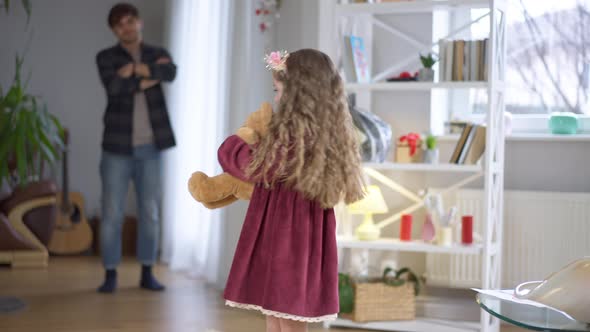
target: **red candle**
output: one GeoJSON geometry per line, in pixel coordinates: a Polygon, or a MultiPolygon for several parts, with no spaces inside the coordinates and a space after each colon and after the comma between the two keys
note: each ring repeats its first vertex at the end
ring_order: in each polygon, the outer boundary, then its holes
{"type": "Polygon", "coordinates": [[[411,240],[412,228],[412,215],[402,215],[400,227],[400,240],[403,241],[409,241],[411,240]]]}
{"type": "Polygon", "coordinates": [[[473,216],[467,215],[462,217],[462,243],[465,244],[472,244],[473,242],[473,216]]]}

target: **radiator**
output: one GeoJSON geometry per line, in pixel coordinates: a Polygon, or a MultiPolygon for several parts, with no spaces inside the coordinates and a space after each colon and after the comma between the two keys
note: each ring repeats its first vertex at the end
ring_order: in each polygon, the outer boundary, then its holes
{"type": "MultiPolygon", "coordinates": [[[[524,281],[540,280],[577,258],[590,255],[590,194],[583,193],[536,192],[526,191],[504,191],[504,226],[502,264],[502,287],[512,288],[524,281]]],[[[426,254],[426,277],[430,285],[458,288],[481,287],[481,257],[473,255],[426,254]]],[[[474,216],[474,231],[482,235],[484,207],[482,190],[460,190],[445,198],[445,205],[456,204],[460,215],[470,214],[474,216]]],[[[461,239],[457,228],[454,239],[461,239]]]]}

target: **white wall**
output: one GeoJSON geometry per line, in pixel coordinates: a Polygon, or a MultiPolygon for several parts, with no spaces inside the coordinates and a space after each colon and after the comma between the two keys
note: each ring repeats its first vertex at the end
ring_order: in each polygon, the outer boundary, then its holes
{"type": "MultiPolygon", "coordinates": [[[[10,83],[14,74],[14,57],[16,52],[23,53],[27,40],[32,32],[32,37],[25,62],[25,72],[31,71],[30,92],[43,97],[47,104],[49,111],[56,115],[70,131],[70,147],[69,162],[71,190],[82,192],[86,198],[87,214],[91,216],[99,213],[100,185],[98,170],[102,129],[102,117],[106,104],[106,97],[99,80],[94,58],[98,51],[115,43],[115,39],[107,25],[107,17],[110,7],[119,1],[67,0],[56,0],[48,1],[32,0],[33,10],[30,25],[26,27],[26,17],[20,6],[20,1],[14,1],[13,10],[8,17],[3,10],[0,14],[0,44],[2,48],[0,55],[0,84],[6,88],[10,83]]],[[[135,0],[130,2],[137,6],[145,23],[144,36],[147,43],[162,44],[164,1],[135,0]]],[[[131,212],[135,211],[131,200],[127,210],[131,212]]],[[[59,166],[56,173],[62,174],[59,166]]]]}
{"type": "Polygon", "coordinates": [[[286,50],[292,52],[304,48],[318,48],[318,36],[317,32],[318,26],[318,0],[283,0],[280,12],[280,18],[276,27],[277,39],[277,49],[286,50]]]}

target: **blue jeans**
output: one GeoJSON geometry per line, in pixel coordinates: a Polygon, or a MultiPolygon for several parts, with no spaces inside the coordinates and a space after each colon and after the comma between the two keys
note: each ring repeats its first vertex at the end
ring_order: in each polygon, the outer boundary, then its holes
{"type": "Polygon", "coordinates": [[[100,229],[100,239],[103,264],[106,269],[115,269],[121,261],[122,228],[124,217],[126,197],[130,180],[134,182],[136,193],[138,209],[138,225],[137,256],[139,261],[145,265],[152,265],[156,262],[160,232],[161,173],[161,159],[159,150],[153,145],[143,145],[134,148],[132,155],[120,155],[103,151],[101,156],[100,169],[102,188],[102,219],[100,229]]]}

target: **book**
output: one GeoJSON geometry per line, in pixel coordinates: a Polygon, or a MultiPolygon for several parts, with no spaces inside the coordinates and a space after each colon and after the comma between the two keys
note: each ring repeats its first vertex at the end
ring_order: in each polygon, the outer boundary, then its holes
{"type": "Polygon", "coordinates": [[[483,40],[439,40],[439,81],[483,81],[488,77],[486,72],[488,57],[486,53],[487,45],[487,39],[483,40]]]}
{"type": "Polygon", "coordinates": [[[454,52],[453,75],[453,81],[463,81],[464,54],[465,42],[464,40],[455,40],[454,43],[454,52]]]}
{"type": "Polygon", "coordinates": [[[489,71],[490,55],[489,42],[488,44],[489,39],[487,37],[483,42],[484,47],[483,48],[484,51],[483,56],[483,81],[487,81],[490,74],[488,71],[489,71]]]}
{"type": "Polygon", "coordinates": [[[443,40],[442,39],[438,41],[439,47],[439,61],[438,59],[439,69],[438,73],[439,75],[439,82],[441,82],[445,80],[445,74],[446,68],[445,64],[446,62],[445,60],[447,43],[443,40]]]}
{"type": "Polygon", "coordinates": [[[457,163],[466,141],[473,126],[473,124],[469,123],[468,122],[465,126],[457,143],[454,151],[451,157],[450,162],[450,163],[455,164],[457,163]]]}
{"type": "Polygon", "coordinates": [[[464,164],[468,153],[471,148],[474,138],[479,126],[475,125],[472,125],[471,130],[470,130],[464,143],[458,158],[457,160],[457,164],[464,164]]]}
{"type": "Polygon", "coordinates": [[[484,57],[485,53],[484,48],[484,41],[482,40],[478,40],[477,43],[477,57],[478,61],[477,74],[477,79],[475,80],[482,81],[484,80],[484,74],[483,74],[485,69],[484,62],[484,57]]]}
{"type": "Polygon", "coordinates": [[[478,60],[477,55],[478,57],[477,50],[477,41],[471,41],[469,42],[470,52],[470,56],[469,63],[470,67],[469,72],[469,80],[472,81],[477,81],[477,68],[478,60]]]}
{"type": "Polygon", "coordinates": [[[446,44],[445,65],[445,81],[452,81],[453,79],[453,73],[454,51],[454,43],[451,41],[447,41],[446,44]]]}
{"type": "Polygon", "coordinates": [[[463,55],[463,75],[462,80],[465,81],[469,81],[469,71],[470,67],[469,63],[470,57],[470,52],[469,41],[464,41],[463,46],[464,50],[463,55]]]}
{"type": "Polygon", "coordinates": [[[356,81],[360,83],[370,83],[370,68],[363,40],[361,37],[354,36],[350,35],[350,41],[353,61],[357,80],[356,81]]]}
{"type": "Polygon", "coordinates": [[[357,82],[357,78],[354,65],[352,45],[351,46],[350,36],[344,36],[344,44],[343,65],[345,80],[352,83],[357,82]]]}
{"type": "Polygon", "coordinates": [[[464,160],[463,164],[476,164],[482,156],[485,150],[486,142],[486,127],[482,125],[478,125],[476,129],[475,135],[469,147],[468,153],[464,160]]]}

